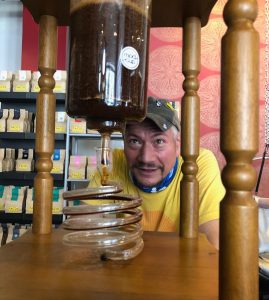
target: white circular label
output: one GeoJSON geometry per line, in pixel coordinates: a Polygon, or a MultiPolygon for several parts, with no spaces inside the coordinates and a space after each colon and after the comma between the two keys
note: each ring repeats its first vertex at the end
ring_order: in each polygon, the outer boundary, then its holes
{"type": "Polygon", "coordinates": [[[129,47],[126,47],[121,50],[120,59],[121,62],[123,66],[130,70],[134,70],[139,66],[140,60],[139,55],[136,49],[132,47],[128,46],[129,47]]]}

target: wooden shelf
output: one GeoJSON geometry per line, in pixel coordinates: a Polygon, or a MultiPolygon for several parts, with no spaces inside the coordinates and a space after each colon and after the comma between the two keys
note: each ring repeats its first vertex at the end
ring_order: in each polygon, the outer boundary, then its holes
{"type": "MultiPolygon", "coordinates": [[[[35,133],[33,132],[1,132],[0,135],[0,139],[21,140],[34,140],[35,138],[35,133]]],[[[55,136],[55,140],[64,141],[66,135],[64,134],[57,134],[56,132],[55,136]]]]}
{"type": "MultiPolygon", "coordinates": [[[[12,99],[17,101],[15,102],[20,102],[24,103],[26,99],[29,102],[35,102],[37,97],[38,93],[34,92],[0,92],[0,101],[2,101],[6,99],[12,99]]],[[[56,93],[54,94],[57,101],[64,102],[66,94],[64,93],[56,93]]]]}
{"type": "MultiPolygon", "coordinates": [[[[0,180],[3,179],[8,180],[6,179],[13,180],[11,179],[18,180],[33,180],[37,173],[35,172],[24,172],[14,171],[11,171],[7,172],[0,172],[0,180]]],[[[54,180],[57,181],[63,181],[64,179],[64,175],[62,174],[50,174],[52,175],[54,180]]]]}
{"type": "MultiPolygon", "coordinates": [[[[4,223],[21,224],[21,225],[28,224],[32,224],[33,216],[32,214],[20,213],[5,213],[4,211],[0,211],[0,223],[4,223]]],[[[63,220],[63,215],[61,214],[57,215],[52,215],[52,223],[55,224],[61,224],[63,220]]]]}

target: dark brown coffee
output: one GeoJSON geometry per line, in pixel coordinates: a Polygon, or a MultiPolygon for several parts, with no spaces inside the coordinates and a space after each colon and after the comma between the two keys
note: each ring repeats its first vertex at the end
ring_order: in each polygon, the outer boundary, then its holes
{"type": "Polygon", "coordinates": [[[95,1],[83,5],[71,13],[70,30],[70,50],[68,96],[66,106],[68,116],[86,118],[88,128],[97,129],[101,126],[122,126],[125,120],[141,120],[145,117],[146,107],[148,46],[150,25],[148,14],[137,8],[145,1],[139,0],[136,1],[127,1],[120,5],[113,2],[95,1]]]}

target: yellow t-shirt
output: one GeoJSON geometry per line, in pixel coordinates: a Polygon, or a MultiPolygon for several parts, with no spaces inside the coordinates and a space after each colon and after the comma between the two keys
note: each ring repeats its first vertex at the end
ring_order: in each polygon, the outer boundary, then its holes
{"type": "MultiPolygon", "coordinates": [[[[147,193],[142,191],[133,184],[131,179],[123,150],[116,148],[113,152],[113,169],[110,176],[110,180],[120,182],[124,188],[123,193],[130,194],[139,195],[143,200],[141,208],[143,212],[142,225],[144,230],[149,231],[178,231],[180,211],[180,182],[183,176],[181,168],[183,160],[180,155],[177,171],[173,180],[165,190],[154,193],[147,193]]],[[[199,224],[201,224],[219,218],[219,204],[225,194],[225,190],[221,180],[218,164],[215,157],[211,151],[205,149],[201,149],[197,161],[198,168],[197,179],[199,183],[199,224]]],[[[100,177],[97,173],[90,182],[90,186],[100,186],[100,177]]],[[[90,201],[83,201],[90,204],[90,201]]]]}

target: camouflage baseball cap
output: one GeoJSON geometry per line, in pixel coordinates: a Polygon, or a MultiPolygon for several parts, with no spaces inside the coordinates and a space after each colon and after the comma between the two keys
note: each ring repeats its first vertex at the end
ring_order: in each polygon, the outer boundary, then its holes
{"type": "Polygon", "coordinates": [[[165,131],[172,127],[173,124],[178,130],[180,130],[180,123],[179,119],[177,115],[177,112],[173,107],[170,102],[163,99],[156,99],[152,97],[148,97],[148,104],[146,118],[147,118],[153,121],[158,127],[161,131],[165,131]]]}

